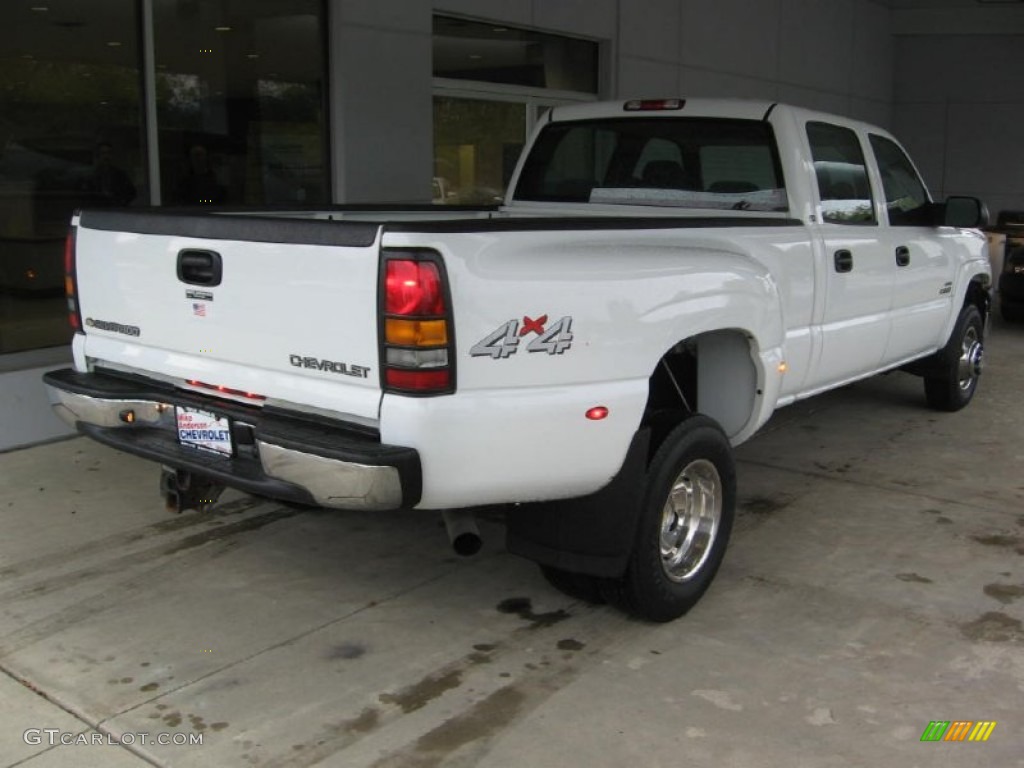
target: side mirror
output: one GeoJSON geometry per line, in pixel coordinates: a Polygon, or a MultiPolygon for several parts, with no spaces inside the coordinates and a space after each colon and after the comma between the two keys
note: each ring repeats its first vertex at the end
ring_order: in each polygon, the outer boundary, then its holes
{"type": "Polygon", "coordinates": [[[942,225],[963,228],[978,228],[986,226],[989,220],[988,210],[984,203],[977,198],[965,196],[951,196],[945,201],[942,225]]]}

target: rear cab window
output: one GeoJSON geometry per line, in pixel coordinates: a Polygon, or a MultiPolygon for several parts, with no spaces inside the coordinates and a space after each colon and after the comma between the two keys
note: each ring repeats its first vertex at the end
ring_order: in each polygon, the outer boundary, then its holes
{"type": "Polygon", "coordinates": [[[513,199],[525,201],[649,205],[699,209],[771,211],[789,211],[788,200],[772,127],[764,121],[698,118],[624,119],[552,123],[541,132],[524,166],[513,199]]]}

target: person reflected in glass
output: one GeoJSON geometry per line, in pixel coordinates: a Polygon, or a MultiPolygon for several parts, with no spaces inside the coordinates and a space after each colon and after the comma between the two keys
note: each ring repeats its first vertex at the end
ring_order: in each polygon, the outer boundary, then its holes
{"type": "Polygon", "coordinates": [[[129,205],[136,197],[136,189],[128,174],[113,163],[113,146],[108,142],[103,141],[96,145],[93,155],[93,166],[85,181],[84,190],[89,199],[89,204],[107,207],[120,207],[129,205]]]}
{"type": "Polygon", "coordinates": [[[176,191],[178,202],[188,205],[199,205],[222,204],[226,202],[226,187],[220,183],[210,161],[208,150],[204,144],[192,144],[189,150],[185,172],[179,180],[176,191]]]}

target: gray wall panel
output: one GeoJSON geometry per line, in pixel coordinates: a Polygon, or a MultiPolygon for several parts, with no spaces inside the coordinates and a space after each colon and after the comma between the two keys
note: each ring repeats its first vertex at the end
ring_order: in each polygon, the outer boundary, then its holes
{"type": "Polygon", "coordinates": [[[632,56],[669,62],[678,63],[680,58],[680,19],[681,5],[680,0],[632,0],[627,4],[622,4],[619,35],[619,49],[622,56],[632,56]]]}
{"type": "Polygon", "coordinates": [[[681,47],[680,58],[683,65],[772,80],[777,79],[779,66],[779,37],[781,0],[764,0],[760,2],[745,0],[684,0],[681,22],[681,47]]]}
{"type": "MultiPolygon", "coordinates": [[[[1019,85],[1024,79],[1024,34],[959,34],[947,31],[931,32],[897,35],[894,40],[894,120],[901,137],[921,167],[933,192],[941,197],[951,194],[972,194],[986,200],[993,214],[1004,208],[1024,208],[1024,144],[1021,127],[1024,123],[1024,94],[1019,85]]],[[[969,31],[979,25],[966,23],[963,27],[969,31]]]]}
{"type": "Polygon", "coordinates": [[[644,98],[674,96],[682,94],[686,89],[680,85],[680,76],[678,67],[674,64],[631,57],[622,57],[620,61],[618,88],[620,94],[644,98]]]}

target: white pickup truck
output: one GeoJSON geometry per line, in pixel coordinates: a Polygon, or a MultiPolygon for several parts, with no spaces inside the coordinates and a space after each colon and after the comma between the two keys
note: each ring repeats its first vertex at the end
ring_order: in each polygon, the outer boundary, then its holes
{"type": "Polygon", "coordinates": [[[69,317],[74,329],[74,367],[44,376],[56,411],[86,436],[164,465],[161,487],[171,507],[203,507],[226,485],[284,500],[343,509],[443,510],[458,550],[476,548],[471,508],[507,504],[507,546],[537,562],[554,585],[589,596],[602,594],[647,620],[679,617],[700,598],[720,565],[731,529],[737,494],[732,447],[752,436],[781,406],[895,367],[922,376],[929,405],[955,411],[971,401],[980,372],[991,281],[980,200],[962,197],[935,204],[903,149],[887,131],[847,119],[768,102],[666,99],[559,107],[548,112],[519,161],[504,205],[487,208],[412,207],[255,213],[85,210],[74,216],[66,254],[69,317]]]}

